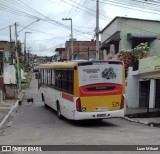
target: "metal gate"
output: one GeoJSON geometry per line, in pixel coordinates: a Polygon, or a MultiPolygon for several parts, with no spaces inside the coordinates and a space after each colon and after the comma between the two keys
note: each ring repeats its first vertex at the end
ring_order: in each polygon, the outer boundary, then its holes
{"type": "Polygon", "coordinates": [[[150,84],[150,80],[148,81],[140,81],[140,82],[139,86],[140,85],[139,89],[140,87],[139,94],[139,107],[142,108],[147,107],[147,105],[149,102],[149,98],[150,84]]]}
{"type": "Polygon", "coordinates": [[[155,103],[155,108],[160,108],[160,79],[157,79],[156,82],[156,90],[155,103]]]}

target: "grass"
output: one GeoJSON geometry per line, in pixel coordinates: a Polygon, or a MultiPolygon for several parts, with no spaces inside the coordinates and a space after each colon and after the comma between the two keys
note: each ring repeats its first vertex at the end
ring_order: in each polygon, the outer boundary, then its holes
{"type": "Polygon", "coordinates": [[[22,91],[23,90],[27,90],[25,89],[29,88],[32,77],[32,71],[29,71],[27,74],[26,80],[21,84],[22,91]]]}

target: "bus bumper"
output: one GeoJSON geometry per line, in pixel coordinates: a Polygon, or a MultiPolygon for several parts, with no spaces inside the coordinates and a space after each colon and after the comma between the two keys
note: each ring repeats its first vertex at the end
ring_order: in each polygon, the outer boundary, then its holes
{"type": "Polygon", "coordinates": [[[75,120],[80,120],[95,119],[106,119],[111,118],[124,117],[124,109],[120,109],[120,110],[111,111],[101,112],[81,112],[75,111],[75,120]]]}

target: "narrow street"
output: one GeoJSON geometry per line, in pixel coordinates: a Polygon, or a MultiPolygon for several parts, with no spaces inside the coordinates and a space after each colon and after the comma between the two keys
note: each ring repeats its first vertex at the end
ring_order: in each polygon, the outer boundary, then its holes
{"type": "Polygon", "coordinates": [[[154,128],[150,127],[140,124],[129,122],[123,119],[112,119],[104,120],[100,122],[92,121],[85,121],[79,122],[71,121],[64,119],[62,120],[58,119],[56,112],[51,109],[46,109],[43,104],[39,95],[37,87],[37,82],[33,74],[32,81],[30,87],[25,94],[25,98],[29,98],[34,97],[34,103],[23,102],[12,115],[9,120],[7,124],[5,129],[1,130],[0,135],[0,144],[14,144],[42,145],[40,144],[46,145],[50,144],[51,145],[95,145],[129,145],[127,144],[143,145],[147,144],[149,145],[160,144],[160,140],[159,133],[160,132],[159,128],[154,128]]]}

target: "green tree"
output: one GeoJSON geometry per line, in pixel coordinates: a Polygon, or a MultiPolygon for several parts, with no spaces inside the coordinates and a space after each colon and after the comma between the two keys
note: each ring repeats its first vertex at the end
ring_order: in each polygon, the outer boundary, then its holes
{"type": "Polygon", "coordinates": [[[139,64],[139,60],[148,56],[149,47],[148,46],[147,42],[145,43],[141,43],[135,48],[131,51],[127,51],[125,50],[121,51],[119,55],[119,59],[123,61],[125,65],[126,74],[127,76],[127,73],[128,67],[132,66],[133,68],[133,70],[138,70],[139,64]]]}
{"type": "Polygon", "coordinates": [[[20,40],[18,40],[17,43],[17,51],[19,54],[19,65],[21,69],[24,69],[25,68],[27,64],[24,60],[22,50],[22,44],[20,40]]]}

